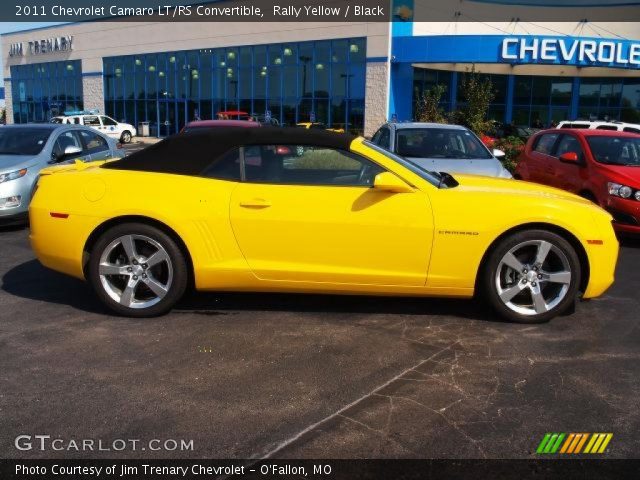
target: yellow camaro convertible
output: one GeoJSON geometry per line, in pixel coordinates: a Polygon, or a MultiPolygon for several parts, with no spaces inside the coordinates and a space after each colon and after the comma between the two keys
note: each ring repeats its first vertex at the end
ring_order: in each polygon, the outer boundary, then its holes
{"type": "Polygon", "coordinates": [[[429,172],[360,138],[316,130],[222,128],[176,135],[126,158],[111,162],[62,166],[43,171],[30,211],[32,246],[42,264],[57,271],[88,280],[103,303],[116,313],[132,317],[155,316],[167,312],[179,301],[189,284],[199,290],[467,297],[480,293],[499,314],[514,321],[532,323],[548,320],[572,307],[578,295],[588,298],[599,296],[612,284],[618,249],[609,214],[590,202],[562,191],[519,181],[429,172]]]}

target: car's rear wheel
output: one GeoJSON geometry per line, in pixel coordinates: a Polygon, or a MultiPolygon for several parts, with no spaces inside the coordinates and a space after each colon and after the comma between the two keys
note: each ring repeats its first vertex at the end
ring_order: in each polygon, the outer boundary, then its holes
{"type": "Polygon", "coordinates": [[[120,139],[121,143],[130,143],[132,139],[132,137],[131,132],[127,131],[124,131],[121,135],[120,139]]]}
{"type": "Polygon", "coordinates": [[[188,275],[187,265],[183,254],[172,238],[164,232],[152,226],[143,224],[127,223],[111,228],[100,237],[93,247],[89,261],[88,278],[99,299],[111,310],[118,314],[133,317],[149,317],[161,315],[170,310],[182,297],[187,287],[188,275]]]}
{"type": "Polygon", "coordinates": [[[515,233],[503,239],[494,247],[487,260],[481,279],[484,296],[495,310],[506,319],[520,323],[543,323],[565,312],[574,304],[580,284],[581,270],[579,258],[574,247],[563,236],[544,230],[528,230],[515,233]]]}

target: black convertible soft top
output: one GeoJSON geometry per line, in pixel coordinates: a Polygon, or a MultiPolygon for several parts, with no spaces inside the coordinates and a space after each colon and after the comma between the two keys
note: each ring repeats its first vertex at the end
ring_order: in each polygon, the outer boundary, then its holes
{"type": "Polygon", "coordinates": [[[249,145],[301,145],[348,150],[351,143],[356,137],[351,135],[312,129],[292,128],[254,128],[224,127],[223,128],[199,129],[169,137],[158,143],[117,161],[106,163],[101,167],[108,169],[144,171],[186,175],[198,175],[214,160],[234,148],[249,145]]]}

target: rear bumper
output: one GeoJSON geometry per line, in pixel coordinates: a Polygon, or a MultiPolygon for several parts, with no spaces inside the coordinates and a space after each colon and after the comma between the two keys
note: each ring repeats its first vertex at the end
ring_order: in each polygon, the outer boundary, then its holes
{"type": "Polygon", "coordinates": [[[83,255],[86,242],[90,234],[100,222],[100,218],[81,216],[71,214],[68,218],[55,218],[50,215],[49,209],[32,208],[29,212],[30,226],[30,240],[31,246],[37,258],[44,266],[56,271],[70,275],[77,278],[84,279],[83,262],[83,255]]]}

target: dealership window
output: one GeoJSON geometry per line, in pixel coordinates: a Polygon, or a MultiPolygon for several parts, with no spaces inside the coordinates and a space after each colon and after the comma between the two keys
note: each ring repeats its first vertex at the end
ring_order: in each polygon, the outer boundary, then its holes
{"type": "Polygon", "coordinates": [[[29,65],[19,65],[10,67],[11,76],[14,123],[46,122],[52,117],[61,115],[66,111],[83,110],[82,72],[80,60],[68,61],[40,63],[29,65]]]}
{"type": "Polygon", "coordinates": [[[582,78],[580,82],[578,118],[582,119],[603,120],[619,120],[632,123],[640,123],[640,79],[636,78],[613,79],[609,78],[582,78]]]}
{"type": "Polygon", "coordinates": [[[514,86],[513,111],[513,123],[517,125],[528,126],[539,128],[547,127],[553,124],[569,118],[570,108],[573,92],[573,78],[567,77],[523,76],[516,76],[514,86]]]}
{"type": "Polygon", "coordinates": [[[117,120],[132,123],[149,121],[151,134],[163,136],[178,132],[186,122],[196,119],[214,119],[218,112],[238,110],[262,119],[268,111],[274,120],[283,125],[293,125],[311,120],[358,134],[363,133],[366,65],[366,42],[363,38],[345,39],[222,48],[104,58],[105,112],[117,120]]]}
{"type": "Polygon", "coordinates": [[[417,114],[415,108],[422,95],[436,85],[443,85],[445,89],[439,105],[445,111],[450,111],[451,107],[450,98],[450,90],[452,82],[452,72],[432,70],[428,69],[414,68],[413,91],[413,104],[414,108],[413,117],[417,114]]]}

